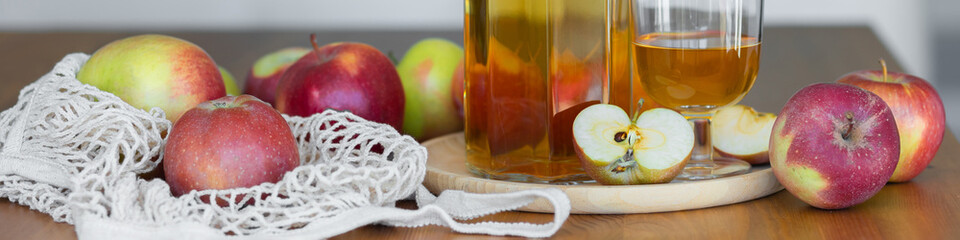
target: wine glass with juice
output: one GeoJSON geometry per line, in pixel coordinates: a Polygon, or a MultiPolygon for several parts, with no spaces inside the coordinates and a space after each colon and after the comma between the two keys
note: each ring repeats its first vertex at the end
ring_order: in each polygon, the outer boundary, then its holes
{"type": "Polygon", "coordinates": [[[635,77],[641,84],[652,100],[664,106],[679,111],[693,124],[696,138],[694,151],[682,174],[676,178],[683,180],[701,180],[743,174],[749,170],[750,164],[737,159],[714,156],[710,133],[710,119],[717,108],[738,103],[752,87],[758,71],[761,45],[762,15],[763,0],[680,0],[674,1],[652,0],[633,0],[632,24],[634,28],[632,52],[635,77]]]}

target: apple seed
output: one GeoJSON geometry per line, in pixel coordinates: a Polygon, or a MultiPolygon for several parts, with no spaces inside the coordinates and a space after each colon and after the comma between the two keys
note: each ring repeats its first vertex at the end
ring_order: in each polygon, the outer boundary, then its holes
{"type": "Polygon", "coordinates": [[[620,131],[622,132],[617,132],[614,137],[614,141],[618,143],[622,142],[625,140],[626,140],[627,135],[626,132],[624,132],[620,131]]]}

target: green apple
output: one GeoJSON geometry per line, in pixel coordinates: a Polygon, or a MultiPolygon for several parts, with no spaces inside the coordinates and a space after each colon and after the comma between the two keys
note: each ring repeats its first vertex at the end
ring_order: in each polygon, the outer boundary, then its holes
{"type": "Polygon", "coordinates": [[[447,40],[435,38],[428,38],[418,42],[409,49],[397,66],[397,70],[401,78],[406,99],[403,126],[403,132],[421,141],[449,133],[462,130],[463,122],[454,103],[451,99],[452,92],[451,84],[456,67],[462,61],[464,53],[462,48],[457,44],[447,40]]]}
{"type": "Polygon", "coordinates": [[[310,49],[299,47],[289,47],[269,53],[258,59],[251,68],[247,76],[243,92],[254,96],[268,103],[276,105],[277,86],[282,76],[287,69],[310,51],[310,49]]]}
{"type": "Polygon", "coordinates": [[[234,96],[238,96],[242,93],[241,92],[237,84],[236,83],[234,76],[228,71],[222,67],[218,67],[222,77],[227,95],[234,96]]]}
{"type": "Polygon", "coordinates": [[[162,35],[148,34],[129,37],[111,42],[97,50],[81,68],[77,77],[79,81],[96,87],[101,90],[115,94],[123,100],[135,107],[147,110],[157,106],[166,113],[166,118],[174,122],[185,112],[200,103],[226,96],[224,84],[220,73],[211,57],[203,49],[192,43],[178,38],[162,35]]]}

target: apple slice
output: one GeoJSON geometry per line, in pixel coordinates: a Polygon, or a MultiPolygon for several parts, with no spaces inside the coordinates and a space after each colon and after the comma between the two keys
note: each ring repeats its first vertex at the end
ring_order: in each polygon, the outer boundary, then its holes
{"type": "Polygon", "coordinates": [[[674,111],[662,108],[651,109],[638,115],[639,109],[634,114],[634,118],[630,119],[622,109],[614,105],[604,104],[597,104],[586,108],[578,114],[573,123],[573,136],[577,154],[586,173],[601,184],[637,184],[669,182],[680,173],[691,154],[694,144],[693,128],[684,117],[674,111]]]}
{"type": "Polygon", "coordinates": [[[712,142],[717,153],[722,156],[735,158],[744,160],[752,164],[763,164],[769,162],[769,141],[774,123],[777,117],[774,113],[759,113],[751,107],[740,105],[734,105],[722,108],[716,112],[712,119],[712,142]]]}

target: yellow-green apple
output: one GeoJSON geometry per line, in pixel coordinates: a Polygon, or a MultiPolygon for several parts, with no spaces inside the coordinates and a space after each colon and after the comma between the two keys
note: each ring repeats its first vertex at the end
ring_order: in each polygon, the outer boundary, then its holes
{"type": "Polygon", "coordinates": [[[288,47],[270,53],[256,60],[247,75],[243,91],[246,94],[252,95],[270,104],[275,104],[276,89],[279,81],[285,71],[299,59],[309,52],[311,49],[300,47],[288,47]]]}
{"type": "Polygon", "coordinates": [[[151,34],[129,37],[111,42],[97,50],[81,68],[77,77],[79,81],[96,87],[101,90],[113,93],[132,106],[146,110],[157,107],[165,111],[167,119],[176,122],[180,115],[202,102],[219,98],[226,95],[224,84],[216,64],[204,50],[190,42],[170,36],[151,34]]]}
{"type": "Polygon", "coordinates": [[[854,85],[875,93],[889,105],[896,119],[901,145],[899,163],[889,181],[893,182],[903,182],[911,180],[922,172],[932,160],[941,145],[945,129],[945,113],[941,98],[932,86],[921,78],[903,73],[887,72],[885,63],[881,63],[883,71],[859,71],[848,74],[840,78],[836,82],[854,85]]]}
{"type": "Polygon", "coordinates": [[[348,111],[367,120],[387,124],[398,130],[402,128],[405,99],[401,80],[392,63],[385,55],[375,48],[366,44],[349,42],[328,44],[321,48],[315,43],[315,35],[310,35],[315,49],[304,56],[286,70],[277,86],[276,107],[281,113],[299,116],[308,116],[329,109],[348,111]]]}
{"type": "Polygon", "coordinates": [[[663,108],[652,109],[639,114],[639,106],[632,119],[618,106],[606,104],[595,104],[584,109],[579,113],[573,123],[573,136],[578,156],[586,173],[599,183],[606,184],[630,184],[663,183],[670,181],[679,174],[690,157],[694,144],[693,128],[684,117],[674,111],[663,108]]]}
{"type": "Polygon", "coordinates": [[[740,105],[734,105],[721,108],[716,112],[712,118],[711,131],[711,136],[714,149],[719,155],[743,160],[753,164],[763,164],[769,162],[769,141],[774,123],[777,117],[772,113],[759,113],[751,107],[740,105]]]}
{"type": "Polygon", "coordinates": [[[233,75],[228,71],[222,67],[218,67],[219,71],[220,72],[225,86],[226,94],[232,96],[237,96],[241,94],[240,90],[233,75]]]}
{"type": "Polygon", "coordinates": [[[457,64],[463,61],[463,49],[457,44],[444,39],[434,38],[429,38],[420,41],[411,46],[397,66],[396,69],[402,81],[406,100],[403,124],[403,132],[421,141],[463,129],[463,121],[459,116],[454,102],[448,100],[453,93],[451,87],[454,74],[457,64]]]}
{"type": "Polygon", "coordinates": [[[894,172],[900,152],[900,144],[897,126],[892,111],[879,96],[855,86],[845,84],[821,83],[808,86],[795,93],[786,103],[774,125],[770,140],[770,164],[777,179],[791,193],[812,206],[825,209],[837,209],[849,207],[864,202],[879,191],[894,172]]]}
{"type": "Polygon", "coordinates": [[[262,183],[279,181],[285,173],[300,165],[297,143],[284,118],[269,105],[249,95],[229,96],[202,103],[187,112],[175,123],[170,131],[164,150],[163,166],[165,178],[169,185],[174,196],[179,196],[193,190],[224,189],[255,186],[262,183]]]}

